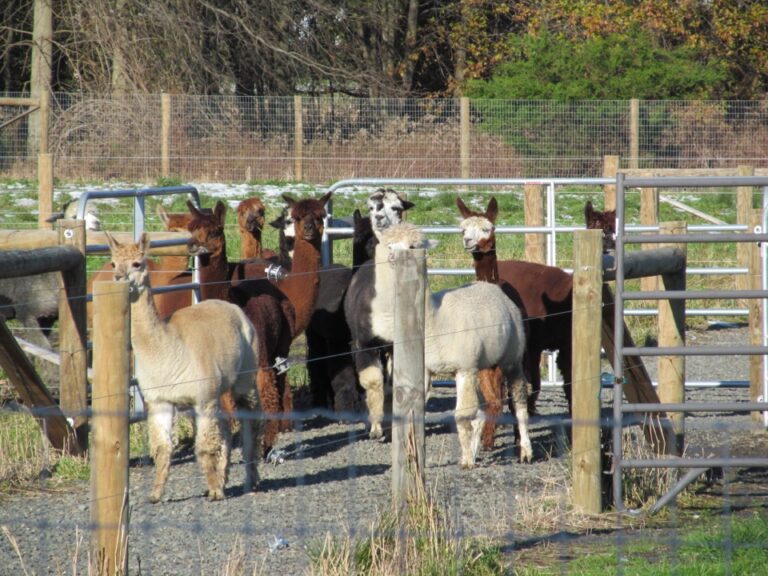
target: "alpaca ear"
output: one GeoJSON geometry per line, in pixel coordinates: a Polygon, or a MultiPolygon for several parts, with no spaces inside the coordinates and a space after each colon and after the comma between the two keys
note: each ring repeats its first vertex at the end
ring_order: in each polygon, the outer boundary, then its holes
{"type": "Polygon", "coordinates": [[[163,206],[162,204],[158,203],[156,208],[156,212],[159,217],[165,226],[168,227],[169,218],[167,210],[163,206]]]}
{"type": "Polygon", "coordinates": [[[467,219],[470,215],[470,212],[465,204],[462,199],[458,196],[457,196],[456,200],[457,206],[463,218],[467,219]]]}
{"type": "Polygon", "coordinates": [[[147,232],[143,232],[137,244],[139,250],[143,256],[148,256],[150,248],[150,238],[147,232]]]}
{"type": "Polygon", "coordinates": [[[216,219],[217,219],[219,223],[223,224],[225,220],[226,209],[226,205],[220,200],[216,204],[214,210],[214,215],[216,219]]]}
{"type": "Polygon", "coordinates": [[[491,221],[491,223],[495,224],[496,219],[498,215],[498,205],[497,201],[495,197],[491,197],[485,215],[487,219],[491,221]]]}
{"type": "Polygon", "coordinates": [[[288,206],[292,208],[295,204],[296,202],[292,197],[287,194],[283,193],[281,196],[288,206]]]}
{"type": "Polygon", "coordinates": [[[114,238],[112,236],[109,232],[105,231],[104,232],[111,252],[113,252],[122,245],[114,238]]]}
{"type": "Polygon", "coordinates": [[[202,213],[198,207],[190,200],[188,199],[186,202],[188,209],[192,215],[196,217],[201,217],[202,213]]]}
{"type": "Polygon", "coordinates": [[[324,206],[330,200],[333,193],[332,189],[331,191],[329,191],[321,197],[318,201],[322,203],[324,206]]]}
{"type": "Polygon", "coordinates": [[[593,212],[594,214],[594,209],[591,201],[587,201],[584,211],[586,224],[587,223],[588,224],[591,219],[593,212]]]}
{"type": "Polygon", "coordinates": [[[415,205],[414,203],[407,200],[402,200],[403,211],[405,211],[409,209],[414,207],[415,205]]]}
{"type": "Polygon", "coordinates": [[[356,225],[357,224],[362,220],[362,215],[359,209],[355,209],[353,213],[353,221],[356,225]]]}
{"type": "Polygon", "coordinates": [[[279,217],[269,223],[270,226],[278,230],[284,228],[285,222],[285,218],[283,213],[279,217]]]}

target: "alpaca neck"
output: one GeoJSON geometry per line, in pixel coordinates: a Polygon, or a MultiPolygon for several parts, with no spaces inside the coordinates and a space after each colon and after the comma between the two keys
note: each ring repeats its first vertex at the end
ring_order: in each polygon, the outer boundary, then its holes
{"type": "Polygon", "coordinates": [[[253,232],[241,231],[240,259],[244,259],[261,258],[263,253],[263,248],[261,234],[261,230],[257,230],[253,232]]]}
{"type": "Polygon", "coordinates": [[[201,300],[215,299],[228,300],[229,290],[230,286],[229,281],[229,264],[226,255],[226,247],[223,243],[220,250],[200,257],[199,274],[201,300]]]}
{"type": "Polygon", "coordinates": [[[291,273],[283,280],[278,283],[278,287],[290,301],[294,308],[296,316],[296,326],[294,332],[294,337],[302,333],[308,325],[314,310],[319,291],[319,271],[321,263],[321,257],[319,243],[310,243],[302,238],[296,237],[291,268],[291,273]]]}
{"type": "Polygon", "coordinates": [[[164,256],[159,259],[158,265],[160,270],[167,271],[184,271],[188,269],[188,256],[164,256]]]}
{"type": "Polygon", "coordinates": [[[151,287],[147,281],[140,289],[132,289],[130,294],[131,308],[131,338],[133,347],[140,355],[145,351],[156,351],[158,342],[167,337],[167,324],[160,317],[151,293],[151,287]]]}
{"type": "Polygon", "coordinates": [[[473,263],[478,281],[497,283],[499,282],[499,277],[497,259],[495,248],[485,252],[472,252],[473,263]]]}

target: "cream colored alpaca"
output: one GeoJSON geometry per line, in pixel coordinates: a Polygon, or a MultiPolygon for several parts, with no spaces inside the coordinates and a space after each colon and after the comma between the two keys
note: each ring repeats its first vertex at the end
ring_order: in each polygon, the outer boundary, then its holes
{"type": "MultiPolygon", "coordinates": [[[[425,300],[425,386],[429,384],[430,376],[437,374],[454,374],[456,383],[456,405],[455,416],[461,449],[460,467],[468,468],[474,467],[485,417],[478,400],[478,370],[499,366],[510,384],[515,401],[520,438],[520,461],[531,461],[532,449],[528,433],[527,391],[522,366],[525,339],[521,312],[496,284],[480,282],[434,293],[427,290],[425,300]]],[[[382,231],[375,258],[376,266],[375,277],[376,295],[372,303],[372,329],[379,337],[387,341],[393,341],[394,331],[393,317],[397,280],[392,262],[394,252],[401,249],[424,248],[433,245],[425,242],[419,228],[404,222],[382,231]]],[[[372,420],[380,416],[383,410],[383,394],[368,394],[378,405],[368,405],[372,420]]],[[[361,385],[366,386],[365,379],[361,376],[361,385]]]]}
{"type": "Polygon", "coordinates": [[[157,503],[162,497],[169,471],[172,452],[173,420],[175,409],[195,409],[195,452],[207,483],[209,500],[218,500],[224,498],[230,447],[229,422],[220,414],[219,399],[222,393],[230,391],[247,415],[242,419],[243,455],[246,467],[245,491],[253,490],[258,482],[257,460],[253,449],[259,445],[263,422],[253,418],[261,408],[255,385],[255,371],[258,364],[257,337],[252,324],[238,306],[219,300],[210,300],[178,310],[166,321],[160,319],[152,297],[147,264],[149,253],[149,237],[144,233],[139,242],[122,245],[107,234],[114,270],[114,279],[130,283],[131,319],[131,341],[136,361],[136,376],[148,410],[150,451],[156,467],[155,481],[150,500],[157,503]]]}

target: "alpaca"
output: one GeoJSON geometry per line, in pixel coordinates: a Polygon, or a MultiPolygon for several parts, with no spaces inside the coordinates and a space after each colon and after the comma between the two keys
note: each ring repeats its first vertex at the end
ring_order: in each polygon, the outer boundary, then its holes
{"type": "MultiPolygon", "coordinates": [[[[525,346],[525,336],[521,312],[495,283],[479,282],[434,293],[427,290],[425,296],[425,387],[429,384],[431,374],[451,374],[455,375],[457,402],[455,416],[461,450],[460,466],[467,469],[474,466],[485,416],[477,397],[478,371],[498,366],[508,381],[515,404],[520,441],[520,461],[525,462],[532,460],[532,449],[528,432],[527,388],[522,363],[525,346]]],[[[383,231],[375,255],[375,294],[371,303],[370,325],[374,335],[383,341],[392,342],[394,333],[393,308],[398,283],[391,259],[397,250],[428,247],[435,244],[426,241],[417,227],[402,222],[383,231]]],[[[383,411],[382,394],[376,393],[367,397],[371,420],[379,419],[383,411]]],[[[364,370],[361,374],[361,384],[370,392],[373,381],[363,377],[364,370]]]]}
{"type": "MultiPolygon", "coordinates": [[[[495,238],[495,223],[498,212],[496,199],[492,197],[484,213],[474,212],[468,209],[461,199],[457,197],[457,204],[463,219],[462,224],[464,248],[472,254],[477,279],[490,282],[500,282],[504,291],[520,309],[525,319],[527,331],[527,342],[524,359],[525,374],[532,388],[528,406],[529,413],[534,413],[541,386],[540,362],[543,350],[558,351],[557,364],[564,380],[564,391],[570,412],[572,400],[571,393],[572,339],[571,333],[572,315],[572,276],[561,269],[536,263],[512,260],[497,261],[495,238]]],[[[493,431],[485,430],[485,439],[493,431]]]]}
{"type": "MultiPolygon", "coordinates": [[[[282,196],[290,208],[296,234],[295,260],[291,274],[274,284],[265,278],[269,262],[258,260],[229,263],[226,256],[226,243],[224,232],[225,205],[219,201],[210,215],[202,214],[193,204],[187,203],[193,218],[189,225],[191,236],[188,246],[190,253],[199,257],[200,267],[201,295],[203,299],[217,298],[233,302],[241,306],[253,323],[259,333],[260,359],[257,380],[263,410],[268,414],[289,413],[293,410],[292,393],[285,374],[276,370],[277,359],[288,357],[291,342],[305,330],[318,295],[320,256],[320,244],[324,228],[325,205],[331,193],[320,198],[297,201],[286,195],[282,196]]],[[[273,416],[267,424],[262,443],[262,456],[269,452],[279,431],[289,429],[291,424],[287,418],[279,419],[273,416]]]]}
{"type": "MultiPolygon", "coordinates": [[[[161,501],[169,471],[173,445],[173,417],[175,409],[195,408],[195,453],[207,483],[209,500],[224,499],[231,440],[228,428],[219,414],[219,396],[225,391],[230,391],[238,404],[252,415],[260,411],[259,398],[254,385],[254,375],[259,359],[259,347],[254,327],[240,308],[230,303],[212,300],[178,310],[166,320],[161,319],[152,296],[148,266],[149,238],[145,232],[137,243],[121,244],[107,234],[115,280],[128,282],[130,287],[131,329],[131,344],[137,359],[136,376],[148,409],[150,451],[155,464],[155,479],[150,501],[154,503],[161,501]]],[[[245,490],[250,492],[259,482],[257,463],[252,454],[261,434],[262,423],[245,416],[242,420],[244,444],[243,457],[246,464],[245,490]]]]}
{"type": "Polygon", "coordinates": [[[287,208],[283,208],[279,217],[270,222],[270,226],[278,230],[278,240],[279,252],[277,255],[277,262],[284,268],[290,270],[292,264],[292,260],[295,241],[295,230],[287,208]]]}
{"type": "Polygon", "coordinates": [[[261,199],[257,197],[253,197],[244,200],[239,203],[236,209],[240,235],[240,259],[259,258],[271,259],[277,255],[271,250],[263,248],[262,239],[262,233],[265,221],[265,215],[266,209],[261,199]]]}
{"type": "Polygon", "coordinates": [[[353,236],[352,269],[337,265],[326,267],[321,278],[321,291],[313,318],[306,332],[307,340],[307,368],[314,406],[324,408],[331,408],[337,411],[356,411],[359,398],[359,385],[354,365],[354,358],[350,355],[352,334],[343,305],[352,277],[363,264],[373,258],[375,247],[378,241],[373,229],[382,230],[395,223],[401,222],[403,213],[414,205],[392,189],[378,189],[369,196],[367,203],[369,214],[367,218],[363,218],[359,210],[355,210],[353,217],[354,232],[353,236]]]}
{"type": "MultiPolygon", "coordinates": [[[[0,279],[0,319],[5,320],[17,319],[25,329],[24,338],[40,348],[51,350],[50,336],[53,326],[58,319],[58,304],[59,286],[58,273],[45,273],[26,277],[0,279]]],[[[84,229],[92,231],[102,230],[98,212],[93,204],[88,204],[84,229]]],[[[62,218],[75,219],[77,203],[72,201],[63,205],[62,210],[52,215],[47,221],[54,222],[62,218]]]]}
{"type": "Polygon", "coordinates": [[[616,209],[607,211],[598,211],[594,209],[591,201],[587,201],[584,211],[586,227],[589,229],[601,229],[604,231],[603,244],[603,253],[611,253],[615,252],[616,224],[616,209]]]}

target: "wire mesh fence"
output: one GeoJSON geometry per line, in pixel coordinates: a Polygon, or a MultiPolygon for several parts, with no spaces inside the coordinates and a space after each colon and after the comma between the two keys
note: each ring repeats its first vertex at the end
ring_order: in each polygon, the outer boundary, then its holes
{"type": "MultiPolygon", "coordinates": [[[[153,180],[161,176],[200,181],[299,180],[317,183],[357,176],[406,177],[474,177],[601,176],[604,155],[620,155],[623,168],[734,168],[742,163],[768,169],[768,104],[764,101],[640,101],[550,101],[472,100],[463,105],[461,99],[360,99],[344,97],[262,97],[170,95],[102,95],[54,93],[51,106],[49,151],[55,155],[57,178],[153,180]]],[[[11,176],[34,177],[37,149],[27,125],[34,114],[7,123],[21,112],[19,106],[1,105],[0,112],[0,173],[11,176]]]]}

